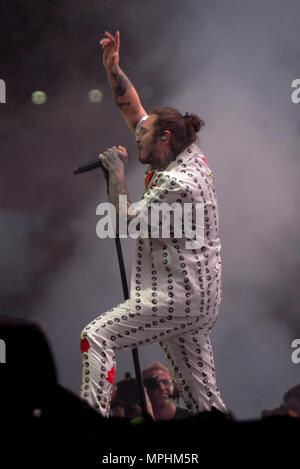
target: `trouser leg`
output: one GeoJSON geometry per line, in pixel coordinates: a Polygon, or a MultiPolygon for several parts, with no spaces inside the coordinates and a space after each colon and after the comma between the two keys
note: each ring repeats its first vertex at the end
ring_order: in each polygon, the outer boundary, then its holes
{"type": "Polygon", "coordinates": [[[107,336],[111,326],[115,318],[111,317],[115,314],[128,317],[129,311],[129,299],[116,307],[103,314],[90,323],[81,333],[81,347],[82,369],[82,375],[80,396],[84,399],[104,417],[109,417],[110,403],[116,367],[115,349],[114,342],[117,340],[115,335],[107,336]]]}
{"type": "Polygon", "coordinates": [[[189,331],[180,336],[176,336],[160,342],[165,357],[168,363],[172,376],[176,383],[187,407],[193,414],[212,410],[212,406],[224,413],[228,412],[216,384],[216,380],[214,362],[209,333],[199,330],[189,331]]]}
{"type": "Polygon", "coordinates": [[[115,355],[115,350],[130,348],[153,343],[170,338],[176,335],[181,336],[185,331],[198,326],[200,317],[177,317],[170,314],[162,317],[153,314],[141,313],[130,313],[130,299],[126,301],[98,317],[93,321],[82,331],[81,338],[82,364],[82,382],[80,395],[103,416],[108,417],[109,413],[112,388],[116,366],[115,355]]]}

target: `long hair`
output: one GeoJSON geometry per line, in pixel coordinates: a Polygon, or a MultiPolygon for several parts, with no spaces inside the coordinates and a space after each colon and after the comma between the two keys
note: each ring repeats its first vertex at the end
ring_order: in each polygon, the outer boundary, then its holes
{"type": "Polygon", "coordinates": [[[163,135],[165,130],[169,130],[171,133],[171,150],[176,156],[184,150],[185,148],[196,140],[197,134],[204,125],[204,121],[195,114],[190,114],[186,113],[183,115],[176,109],[168,107],[157,107],[149,113],[157,116],[154,126],[155,130],[153,136],[154,140],[163,135]]]}

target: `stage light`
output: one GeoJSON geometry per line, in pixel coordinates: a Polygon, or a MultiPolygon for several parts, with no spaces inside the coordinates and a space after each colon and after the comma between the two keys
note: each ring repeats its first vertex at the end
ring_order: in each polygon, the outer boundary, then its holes
{"type": "Polygon", "coordinates": [[[41,91],[36,91],[32,93],[31,98],[33,103],[37,105],[39,105],[44,104],[47,100],[47,96],[45,92],[41,91]]]}
{"type": "Polygon", "coordinates": [[[89,101],[94,103],[101,102],[103,98],[103,93],[99,90],[97,89],[93,89],[88,92],[88,97],[89,101]]]}

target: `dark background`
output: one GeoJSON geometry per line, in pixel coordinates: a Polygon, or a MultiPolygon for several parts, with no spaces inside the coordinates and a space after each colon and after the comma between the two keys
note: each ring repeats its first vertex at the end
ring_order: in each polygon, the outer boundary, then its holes
{"type": "MultiPolygon", "coordinates": [[[[177,0],[85,1],[0,1],[0,78],[6,82],[6,104],[0,104],[1,165],[0,170],[1,205],[0,210],[0,298],[1,314],[35,320],[49,338],[62,384],[78,394],[80,385],[80,332],[87,323],[124,299],[113,239],[99,240],[96,235],[96,206],[107,199],[101,171],[75,177],[72,170],[79,164],[93,159],[109,146],[123,144],[131,154],[126,177],[132,202],[139,200],[142,192],[144,167],[138,163],[134,140],[114,103],[103,66],[99,41],[107,30],[113,33],[119,28],[121,35],[120,64],[136,87],[147,111],[158,105],[170,105],[184,112],[195,112],[206,121],[198,142],[214,172],[220,208],[221,237],[223,245],[223,298],[220,317],[212,334],[218,383],[226,403],[238,419],[259,417],[262,409],[276,407],[287,389],[298,383],[300,366],[291,362],[291,341],[300,337],[299,306],[299,162],[300,106],[291,102],[291,82],[300,76],[300,5],[298,1],[177,0]],[[46,103],[38,106],[31,101],[31,93],[42,89],[47,95],[46,103]],[[98,103],[89,102],[88,93],[92,88],[101,90],[104,98],[98,103]]],[[[140,348],[142,368],[155,359],[163,360],[158,345],[140,348]]],[[[131,352],[119,352],[117,380],[133,369],[131,352]]],[[[129,282],[134,242],[129,239],[122,242],[129,282]]],[[[30,366],[31,360],[24,351],[23,364],[30,366]]]]}

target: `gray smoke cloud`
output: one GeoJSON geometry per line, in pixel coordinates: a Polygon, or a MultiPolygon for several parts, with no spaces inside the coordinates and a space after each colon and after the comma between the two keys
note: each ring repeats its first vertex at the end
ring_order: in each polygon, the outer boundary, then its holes
{"type": "Polygon", "coordinates": [[[297,4],[292,2],[286,10],[282,2],[263,2],[259,4],[243,2],[218,3],[218,11],[206,11],[205,20],[197,31],[192,20],[189,25],[192,31],[189,38],[194,52],[196,44],[205,49],[205,57],[194,54],[195,60],[191,65],[191,54],[186,54],[185,77],[181,92],[176,94],[171,103],[182,109],[198,110],[208,123],[200,142],[215,173],[221,211],[221,234],[223,242],[223,301],[220,318],[213,336],[215,340],[217,371],[225,399],[237,417],[252,418],[260,414],[261,409],[278,405],[285,389],[297,383],[299,370],[290,360],[292,338],[299,336],[299,295],[297,286],[299,281],[299,234],[299,192],[297,183],[299,175],[299,115],[291,102],[291,81],[298,74],[299,52],[297,45],[297,4]]]}
{"type": "MultiPolygon", "coordinates": [[[[37,232],[36,242],[40,247],[37,270],[41,269],[42,257],[47,256],[43,287],[30,312],[30,317],[38,322],[49,339],[57,365],[60,382],[78,394],[80,385],[80,357],[79,340],[81,329],[98,315],[124,300],[113,239],[99,240],[96,236],[96,205],[107,198],[101,172],[73,178],[71,172],[74,166],[89,159],[110,145],[124,144],[132,157],[126,174],[131,201],[139,201],[143,188],[143,168],[137,161],[134,141],[113,102],[100,61],[98,42],[105,29],[113,32],[118,28],[121,32],[121,65],[139,90],[144,86],[152,86],[153,98],[143,103],[148,112],[157,105],[170,105],[180,110],[197,113],[206,123],[198,141],[214,173],[220,208],[221,237],[223,246],[223,297],[220,315],[212,334],[218,385],[229,408],[238,419],[258,418],[264,408],[278,407],[285,391],[299,382],[299,367],[291,362],[291,341],[300,337],[299,316],[299,189],[299,106],[291,102],[291,81],[299,76],[300,47],[298,41],[300,7],[297,1],[195,1],[149,2],[133,0],[116,8],[116,2],[91,2],[71,13],[61,7],[59,12],[80,36],[85,24],[91,28],[90,45],[78,43],[78,60],[65,58],[68,81],[59,79],[56,94],[49,99],[48,118],[42,122],[36,112],[32,118],[33,135],[24,114],[19,119],[19,142],[26,142],[27,156],[16,172],[19,178],[26,165],[40,154],[45,160],[44,170],[34,170],[24,193],[37,212],[42,212],[53,240],[48,249],[37,232]],[[105,98],[101,106],[87,103],[87,91],[92,88],[103,89],[105,98]],[[95,68],[85,69],[85,54],[95,54],[95,68]],[[35,200],[37,179],[46,187],[38,204],[35,200]],[[57,138],[58,127],[63,130],[57,138]]],[[[139,349],[142,368],[156,359],[163,361],[158,344],[139,349]]],[[[117,380],[123,378],[125,371],[134,372],[130,352],[118,352],[117,380]]],[[[134,240],[124,240],[122,244],[129,282],[134,249],[134,240]]],[[[60,49],[58,57],[65,56],[60,49]]],[[[42,45],[47,44],[47,34],[42,45]]]]}

